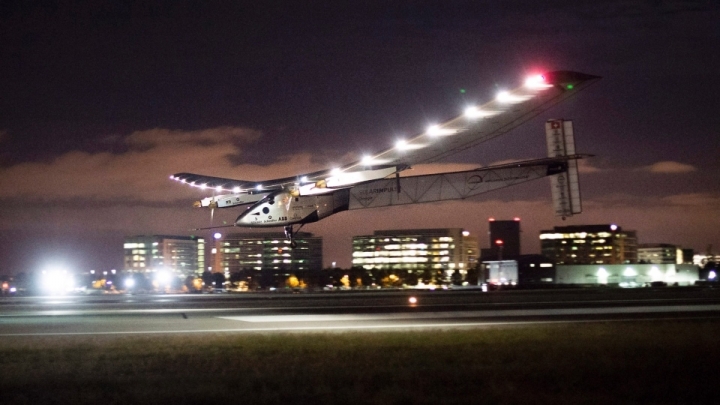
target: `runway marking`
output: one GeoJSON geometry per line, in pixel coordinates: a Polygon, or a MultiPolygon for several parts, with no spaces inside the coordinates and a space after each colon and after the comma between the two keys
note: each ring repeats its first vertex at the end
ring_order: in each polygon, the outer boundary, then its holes
{"type": "MultiPolygon", "coordinates": [[[[227,312],[240,311],[253,312],[269,310],[273,311],[292,310],[315,310],[328,308],[323,306],[282,306],[270,307],[229,307],[221,308],[171,308],[140,309],[86,310],[50,310],[22,311],[0,314],[0,318],[59,316],[115,315],[152,314],[176,314],[185,312],[192,313],[217,312],[227,312]]],[[[579,304],[630,303],[681,301],[687,301],[687,298],[672,298],[669,299],[608,300],[568,301],[540,301],[518,302],[481,302],[453,304],[428,304],[418,303],[417,308],[424,308],[435,307],[480,306],[487,307],[500,306],[537,305],[543,304],[562,305],[579,304]]],[[[407,308],[406,296],[398,296],[403,303],[399,304],[369,305],[347,305],[333,306],[332,309],[397,308],[407,308]]],[[[715,301],[715,299],[707,298],[702,298],[694,301],[715,301]]]]}
{"type": "Polygon", "coordinates": [[[361,330],[417,329],[468,328],[486,326],[509,326],[513,325],[524,326],[550,324],[619,322],[654,321],[666,321],[716,319],[718,317],[690,317],[688,318],[645,318],[639,319],[633,318],[605,320],[573,320],[539,321],[493,322],[448,323],[393,325],[363,325],[329,326],[278,327],[245,328],[225,329],[191,330],[147,331],[72,332],[62,332],[1,334],[0,337],[36,337],[69,336],[112,335],[149,335],[172,334],[249,332],[291,332],[361,330]]]}
{"type": "Polygon", "coordinates": [[[320,322],[400,320],[405,319],[446,319],[469,318],[502,317],[537,316],[589,315],[604,314],[664,313],[720,311],[720,305],[687,305],[681,306],[629,307],[537,309],[513,310],[471,311],[439,312],[426,312],[379,314],[336,314],[300,315],[267,315],[245,316],[222,316],[217,318],[222,319],[252,323],[320,322]]]}

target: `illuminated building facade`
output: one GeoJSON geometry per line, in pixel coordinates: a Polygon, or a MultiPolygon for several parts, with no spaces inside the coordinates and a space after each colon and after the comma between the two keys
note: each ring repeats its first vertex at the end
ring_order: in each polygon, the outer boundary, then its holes
{"type": "Polygon", "coordinates": [[[205,265],[205,239],[189,236],[157,235],[140,235],[126,238],[124,244],[124,270],[134,272],[152,272],[162,270],[169,270],[176,274],[185,276],[203,272],[205,265]]]}
{"type": "Polygon", "coordinates": [[[241,233],[223,235],[215,241],[215,246],[211,252],[213,259],[212,272],[223,272],[227,276],[234,272],[250,269],[255,270],[273,270],[293,272],[306,271],[312,269],[321,269],[323,261],[322,250],[322,237],[317,237],[310,233],[301,232],[295,233],[296,248],[290,248],[290,243],[283,233],[274,232],[272,233],[241,233]]]}
{"type": "Polygon", "coordinates": [[[373,269],[384,270],[440,270],[453,272],[457,269],[463,274],[477,264],[478,254],[478,239],[470,236],[468,232],[460,228],[385,230],[375,231],[373,235],[353,236],[353,254],[352,265],[369,270],[373,269]]]}
{"type": "Polygon", "coordinates": [[[593,265],[556,265],[557,284],[596,285],[601,285],[627,287],[640,287],[656,283],[661,284],[685,286],[694,285],[699,278],[699,266],[683,264],[618,264],[602,265],[597,264],[593,265]]]}
{"type": "Polygon", "coordinates": [[[638,262],[642,263],[657,264],[684,264],[683,256],[683,252],[681,248],[675,245],[669,244],[640,244],[638,247],[638,262]]]}
{"type": "Polygon", "coordinates": [[[579,225],[575,226],[555,227],[551,230],[541,230],[540,237],[542,255],[553,260],[558,264],[611,264],[638,263],[637,242],[636,231],[625,231],[617,225],[579,225]]]}

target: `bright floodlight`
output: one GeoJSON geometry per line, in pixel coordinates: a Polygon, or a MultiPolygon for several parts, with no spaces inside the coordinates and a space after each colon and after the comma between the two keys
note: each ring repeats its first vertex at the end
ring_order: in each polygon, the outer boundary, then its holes
{"type": "Polygon", "coordinates": [[[213,236],[214,238],[215,239],[221,239],[222,235],[221,233],[217,232],[216,233],[215,232],[213,236]]]}
{"type": "Polygon", "coordinates": [[[401,150],[405,150],[407,147],[407,141],[405,140],[398,140],[395,145],[397,149],[401,150]]]}
{"type": "Polygon", "coordinates": [[[60,293],[72,291],[74,284],[73,276],[65,269],[59,266],[51,266],[48,270],[43,270],[41,282],[43,289],[51,293],[60,293]]]}
{"type": "Polygon", "coordinates": [[[126,288],[131,288],[135,286],[135,280],[132,278],[127,278],[124,283],[126,288]]]}
{"type": "Polygon", "coordinates": [[[241,190],[241,188],[239,187],[234,187],[233,190],[234,193],[239,193],[241,190]]]}
{"type": "Polygon", "coordinates": [[[169,273],[165,271],[161,271],[156,273],[155,278],[159,285],[169,285],[171,280],[171,277],[169,273]]]}

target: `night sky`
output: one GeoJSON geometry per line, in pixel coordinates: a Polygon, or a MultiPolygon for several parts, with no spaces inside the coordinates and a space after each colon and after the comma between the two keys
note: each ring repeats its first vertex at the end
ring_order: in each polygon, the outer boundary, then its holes
{"type": "MultiPolygon", "coordinates": [[[[203,194],[167,179],[171,173],[190,172],[258,181],[326,168],[391,146],[398,137],[416,135],[430,123],[444,121],[461,113],[468,105],[490,101],[498,90],[518,87],[527,74],[553,70],[574,70],[604,77],[601,81],[506,135],[459,154],[432,168],[447,170],[546,156],[543,122],[549,118],[573,119],[579,152],[597,155],[581,163],[581,184],[585,213],[564,222],[553,215],[548,181],[544,179],[466,201],[344,212],[302,229],[324,236],[326,265],[350,266],[351,237],[389,228],[464,227],[487,245],[487,218],[522,218],[524,253],[539,253],[538,231],[560,225],[610,223],[638,231],[640,243],[672,243],[704,252],[711,243],[720,252],[720,4],[716,1],[532,1],[492,2],[464,1],[321,2],[103,1],[75,2],[3,0],[0,7],[0,274],[34,270],[55,261],[80,270],[122,268],[122,238],[135,234],[191,234],[190,228],[209,225],[209,212],[190,207],[203,194]]],[[[234,220],[241,208],[216,211],[215,223],[234,220]]]]}

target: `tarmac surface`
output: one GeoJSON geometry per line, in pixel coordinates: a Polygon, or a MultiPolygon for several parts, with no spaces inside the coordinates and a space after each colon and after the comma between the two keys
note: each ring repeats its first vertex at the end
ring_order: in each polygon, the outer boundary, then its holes
{"type": "Polygon", "coordinates": [[[524,325],[621,321],[644,321],[697,318],[720,320],[720,289],[701,287],[663,287],[630,289],[602,288],[585,289],[500,291],[462,290],[339,291],[314,293],[134,294],[74,295],[0,298],[0,337],[44,336],[135,335],[226,333],[349,332],[353,331],[520,327],[524,325]]]}

